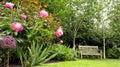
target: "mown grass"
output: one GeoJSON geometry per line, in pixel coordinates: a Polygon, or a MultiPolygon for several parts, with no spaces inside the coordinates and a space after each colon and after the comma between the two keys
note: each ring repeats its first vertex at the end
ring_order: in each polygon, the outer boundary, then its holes
{"type": "Polygon", "coordinates": [[[38,67],[120,67],[120,59],[104,59],[106,60],[103,59],[101,60],[83,60],[71,61],[59,62],[55,63],[51,63],[45,64],[41,66],[35,66],[38,67]]]}

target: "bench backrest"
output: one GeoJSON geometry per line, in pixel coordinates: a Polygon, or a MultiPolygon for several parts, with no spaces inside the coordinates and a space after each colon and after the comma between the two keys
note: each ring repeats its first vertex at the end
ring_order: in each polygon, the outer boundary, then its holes
{"type": "Polygon", "coordinates": [[[98,46],[79,46],[80,53],[81,51],[83,55],[91,55],[98,54],[98,46]]]}

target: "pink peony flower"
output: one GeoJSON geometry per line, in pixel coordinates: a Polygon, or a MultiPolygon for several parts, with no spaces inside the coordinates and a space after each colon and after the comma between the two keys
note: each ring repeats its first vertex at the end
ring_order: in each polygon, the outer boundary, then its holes
{"type": "Polygon", "coordinates": [[[40,16],[43,17],[48,17],[48,12],[44,11],[46,10],[41,10],[40,12],[40,16]]]}
{"type": "Polygon", "coordinates": [[[22,15],[21,13],[21,17],[25,20],[26,20],[27,16],[23,13],[22,15]]]}
{"type": "Polygon", "coordinates": [[[14,22],[13,24],[12,22],[12,29],[18,32],[18,31],[22,31],[23,29],[23,28],[22,24],[18,22],[14,22]]]}
{"type": "Polygon", "coordinates": [[[56,32],[56,36],[59,37],[61,37],[63,35],[63,31],[61,27],[59,27],[56,32]]]}
{"type": "Polygon", "coordinates": [[[4,7],[5,6],[7,8],[11,8],[11,10],[14,6],[14,4],[12,3],[5,3],[4,7]]]}

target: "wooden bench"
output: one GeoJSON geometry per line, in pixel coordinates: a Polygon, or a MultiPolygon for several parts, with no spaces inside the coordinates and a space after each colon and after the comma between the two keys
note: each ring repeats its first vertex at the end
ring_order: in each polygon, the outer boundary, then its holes
{"type": "Polygon", "coordinates": [[[78,46],[78,47],[80,51],[81,60],[83,57],[83,55],[95,55],[100,56],[101,60],[102,58],[102,51],[98,49],[98,46],[78,46]]]}

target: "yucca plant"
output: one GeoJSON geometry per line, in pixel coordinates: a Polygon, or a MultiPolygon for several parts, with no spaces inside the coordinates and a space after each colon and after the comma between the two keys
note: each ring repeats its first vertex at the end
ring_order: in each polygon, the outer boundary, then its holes
{"type": "Polygon", "coordinates": [[[47,47],[43,48],[43,44],[34,43],[36,42],[34,41],[33,41],[31,46],[27,48],[28,50],[27,52],[27,49],[25,53],[24,51],[21,47],[17,47],[17,52],[19,56],[21,61],[22,67],[32,67],[38,65],[40,65],[46,62],[55,57],[58,53],[55,53],[51,55],[51,51],[53,51],[49,48],[51,47],[47,47]]]}

